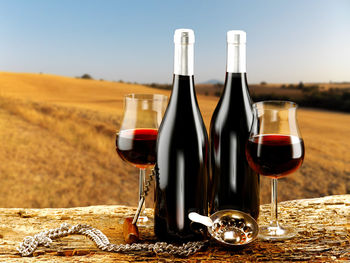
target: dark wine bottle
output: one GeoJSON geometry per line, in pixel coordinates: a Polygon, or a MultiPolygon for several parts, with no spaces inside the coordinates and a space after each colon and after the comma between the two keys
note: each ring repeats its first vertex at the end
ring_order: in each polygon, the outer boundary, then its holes
{"type": "Polygon", "coordinates": [[[211,152],[211,174],[209,186],[209,213],[211,214],[219,210],[228,209],[233,209],[242,211],[248,213],[257,219],[259,212],[259,176],[248,164],[245,153],[245,147],[248,139],[253,117],[252,106],[252,102],[248,91],[246,71],[246,33],[243,31],[229,31],[227,34],[227,69],[225,83],[222,95],[214,112],[211,121],[210,130],[211,152]]]}
{"type": "Polygon", "coordinates": [[[173,88],[169,103],[159,129],[157,144],[157,150],[155,190],[154,230],[157,237],[162,240],[190,240],[202,238],[203,229],[188,219],[188,214],[193,211],[203,215],[208,215],[207,185],[208,179],[209,146],[207,133],[198,105],[194,85],[193,66],[194,32],[189,29],[179,29],[175,31],[174,40],[175,46],[173,88]]]}

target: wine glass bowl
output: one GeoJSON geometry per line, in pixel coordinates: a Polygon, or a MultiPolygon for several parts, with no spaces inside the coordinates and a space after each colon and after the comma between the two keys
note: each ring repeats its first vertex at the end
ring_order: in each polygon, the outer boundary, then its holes
{"type": "Polygon", "coordinates": [[[303,140],[293,136],[272,134],[270,135],[258,135],[251,138],[250,139],[247,144],[247,153],[248,162],[252,168],[260,174],[272,178],[280,178],[286,176],[295,171],[301,166],[304,157],[303,153],[304,145],[303,140]]]}
{"type": "Polygon", "coordinates": [[[299,130],[296,116],[297,104],[293,102],[285,101],[264,101],[253,104],[254,117],[250,135],[246,147],[246,154],[249,165],[257,172],[261,175],[272,178],[271,213],[271,218],[270,225],[260,229],[259,238],[267,240],[280,240],[292,238],[296,234],[294,230],[287,227],[283,227],[278,223],[277,198],[277,179],[288,175],[299,169],[303,162],[305,149],[303,140],[299,130]]]}
{"type": "Polygon", "coordinates": [[[147,168],[154,165],[156,160],[156,143],[158,131],[157,129],[149,129],[141,128],[139,129],[129,129],[120,131],[117,135],[117,152],[122,159],[138,168],[143,169],[147,168]]]}
{"type": "MultiPolygon", "coordinates": [[[[139,184],[139,201],[144,193],[145,179],[145,174],[146,168],[150,168],[154,166],[156,161],[156,144],[158,132],[158,128],[160,124],[167,105],[167,96],[156,94],[129,94],[124,97],[124,111],[120,127],[116,135],[116,150],[121,159],[140,169],[139,184]]],[[[147,216],[141,214],[140,221],[141,224],[148,221],[147,216]]]]}

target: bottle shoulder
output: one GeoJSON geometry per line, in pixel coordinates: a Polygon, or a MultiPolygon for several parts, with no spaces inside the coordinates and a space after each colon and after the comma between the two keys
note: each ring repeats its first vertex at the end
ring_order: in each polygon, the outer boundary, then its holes
{"type": "Polygon", "coordinates": [[[166,138],[170,136],[173,137],[184,137],[182,136],[191,137],[194,139],[197,137],[202,138],[200,137],[208,138],[207,134],[201,114],[195,109],[191,109],[190,111],[182,112],[181,110],[177,111],[173,109],[169,109],[166,113],[159,129],[159,133],[158,138],[166,138]]]}
{"type": "Polygon", "coordinates": [[[213,113],[211,121],[211,126],[213,123],[213,125],[217,122],[232,122],[232,124],[238,123],[240,120],[244,121],[247,119],[251,119],[253,114],[252,111],[252,107],[250,103],[245,104],[241,102],[239,103],[234,103],[231,101],[226,101],[223,99],[218,102],[218,104],[213,113]]]}
{"type": "Polygon", "coordinates": [[[245,104],[243,103],[238,103],[236,104],[222,100],[218,104],[213,114],[210,125],[210,134],[222,134],[234,132],[238,134],[245,134],[249,132],[251,127],[253,116],[252,108],[250,103],[245,104]]]}

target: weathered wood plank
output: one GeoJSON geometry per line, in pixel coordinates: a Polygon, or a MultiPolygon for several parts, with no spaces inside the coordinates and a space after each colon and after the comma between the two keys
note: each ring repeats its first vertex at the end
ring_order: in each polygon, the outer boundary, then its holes
{"type": "MultiPolygon", "coordinates": [[[[35,252],[35,256],[23,259],[19,255],[15,249],[25,236],[32,235],[45,229],[59,227],[61,223],[66,222],[71,224],[84,223],[98,228],[107,235],[112,243],[123,243],[122,227],[124,215],[132,215],[136,209],[124,206],[98,206],[62,209],[51,208],[45,209],[0,209],[0,262],[135,262],[139,261],[148,262],[220,262],[273,261],[278,262],[282,261],[305,262],[310,261],[318,262],[322,261],[327,262],[331,261],[340,262],[350,261],[350,195],[342,195],[312,199],[296,200],[280,203],[280,218],[282,223],[291,225],[297,229],[299,234],[296,238],[282,242],[271,242],[257,241],[241,249],[230,249],[221,247],[213,243],[205,250],[187,258],[174,258],[174,257],[141,252],[124,254],[102,252],[95,247],[92,241],[83,236],[69,236],[53,242],[51,248],[40,248],[35,252]]],[[[156,242],[153,233],[153,229],[140,228],[140,237],[148,242],[156,242]]],[[[259,224],[267,223],[270,210],[268,205],[262,205],[259,224]]],[[[152,216],[152,209],[147,209],[148,216],[152,216]]]]}

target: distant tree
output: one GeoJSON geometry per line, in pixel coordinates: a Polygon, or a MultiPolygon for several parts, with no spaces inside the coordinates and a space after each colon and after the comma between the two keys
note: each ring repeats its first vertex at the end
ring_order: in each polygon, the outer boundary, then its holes
{"type": "Polygon", "coordinates": [[[282,84],[280,88],[282,89],[286,89],[288,87],[284,84],[282,84]]]}
{"type": "MultiPolygon", "coordinates": [[[[312,85],[304,87],[302,89],[303,92],[306,92],[316,94],[314,93],[319,92],[320,87],[319,86],[315,84],[316,85],[312,85]]],[[[329,94],[334,90],[330,89],[328,93],[329,94]]]]}
{"type": "MultiPolygon", "coordinates": [[[[295,95],[291,94],[287,96],[277,92],[273,93],[268,92],[264,94],[255,94],[252,92],[251,94],[253,101],[270,100],[291,100],[297,102],[300,106],[307,107],[314,107],[326,109],[346,112],[350,112],[350,88],[347,90],[343,88],[331,88],[322,90],[320,85],[314,84],[303,85],[301,91],[303,96],[300,96],[300,93],[296,94],[295,95]]],[[[286,86],[288,90],[289,89],[299,89],[301,85],[299,84],[290,84],[286,86]]]]}
{"type": "Polygon", "coordinates": [[[224,84],[222,83],[218,83],[214,84],[215,89],[216,88],[220,88],[220,89],[224,87],[224,84]]]}
{"type": "Polygon", "coordinates": [[[304,88],[304,84],[301,82],[300,81],[297,88],[301,90],[305,89],[304,88]]]}
{"type": "Polygon", "coordinates": [[[120,83],[124,83],[124,81],[120,79],[118,82],[120,83]]]}
{"type": "Polygon", "coordinates": [[[216,91],[214,94],[214,96],[219,97],[221,96],[221,92],[220,91],[216,91]]]}
{"type": "Polygon", "coordinates": [[[82,75],[81,78],[82,79],[94,79],[91,77],[92,76],[86,73],[82,75]]]}
{"type": "Polygon", "coordinates": [[[260,81],[260,85],[266,85],[268,83],[266,81],[262,81],[261,83],[260,81]]]}

